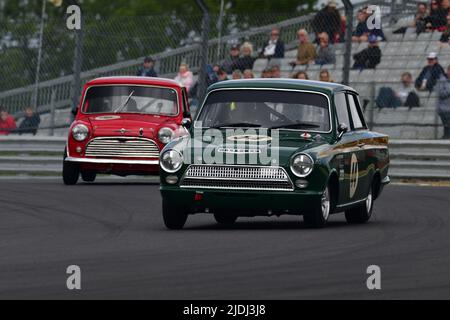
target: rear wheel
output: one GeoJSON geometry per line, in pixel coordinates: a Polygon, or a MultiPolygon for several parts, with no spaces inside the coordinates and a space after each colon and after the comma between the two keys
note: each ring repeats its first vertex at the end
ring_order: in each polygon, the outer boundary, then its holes
{"type": "Polygon", "coordinates": [[[307,227],[314,228],[321,228],[325,227],[331,213],[331,206],[332,204],[331,199],[332,199],[330,191],[331,189],[327,186],[321,198],[320,205],[317,205],[315,209],[308,213],[303,215],[304,222],[307,227]]]}
{"type": "Polygon", "coordinates": [[[236,222],[237,218],[237,216],[224,213],[225,212],[218,212],[214,213],[214,217],[217,223],[221,225],[227,226],[231,226],[236,222]]]}
{"type": "Polygon", "coordinates": [[[172,204],[168,203],[168,201],[164,199],[163,200],[163,209],[162,207],[163,214],[163,218],[165,226],[169,229],[174,230],[179,230],[183,228],[187,220],[188,215],[185,209],[181,207],[178,207],[172,204]]]}
{"type": "Polygon", "coordinates": [[[373,207],[373,186],[371,186],[369,190],[368,195],[365,202],[364,203],[357,207],[346,211],[345,214],[346,219],[348,223],[353,224],[361,224],[365,223],[369,221],[372,215],[373,207]]]}
{"type": "Polygon", "coordinates": [[[86,182],[94,182],[96,178],[96,172],[88,171],[81,171],[81,176],[83,181],[86,182]]]}
{"type": "Polygon", "coordinates": [[[79,165],[78,164],[66,161],[67,155],[67,151],[64,152],[63,171],[63,181],[65,185],[75,185],[78,181],[80,173],[79,165]]]}

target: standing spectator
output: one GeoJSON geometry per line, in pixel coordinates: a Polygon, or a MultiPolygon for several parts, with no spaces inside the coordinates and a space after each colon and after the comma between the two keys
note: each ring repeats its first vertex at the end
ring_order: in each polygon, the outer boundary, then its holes
{"type": "Polygon", "coordinates": [[[335,64],[336,60],[336,58],[334,48],[329,42],[329,37],[327,33],[323,32],[324,33],[319,34],[319,45],[317,53],[317,58],[314,62],[319,65],[331,64],[335,64]]]}
{"type": "Polygon", "coordinates": [[[443,76],[439,80],[437,88],[439,97],[438,104],[438,113],[443,123],[444,129],[444,134],[443,139],[450,139],[450,79],[450,66],[447,66],[447,77],[443,76]]]}
{"type": "Polygon", "coordinates": [[[316,50],[314,46],[310,41],[307,31],[304,29],[298,30],[299,48],[298,46],[297,60],[291,63],[291,65],[295,66],[296,65],[307,65],[313,63],[317,57],[316,50]]]}
{"type": "MultiPolygon", "coordinates": [[[[372,15],[368,13],[368,8],[366,7],[359,10],[357,16],[358,23],[352,37],[352,42],[367,42],[370,35],[375,35],[383,41],[385,41],[385,36],[381,28],[377,29],[369,30],[368,23],[368,19],[372,15]]],[[[374,14],[376,13],[371,13],[374,14]]]]}
{"type": "Polygon", "coordinates": [[[32,107],[26,107],[24,111],[24,115],[25,115],[24,119],[20,124],[17,130],[15,131],[19,134],[31,134],[36,135],[41,120],[38,113],[34,111],[32,107]]]}
{"type": "Polygon", "coordinates": [[[246,69],[243,74],[243,78],[246,79],[251,79],[255,78],[253,71],[249,69],[246,69]]]}
{"type": "Polygon", "coordinates": [[[280,66],[276,65],[275,65],[271,67],[271,78],[279,78],[283,77],[281,75],[281,71],[280,66]]]}
{"type": "Polygon", "coordinates": [[[318,12],[314,18],[312,23],[313,29],[316,35],[325,32],[328,36],[331,42],[334,43],[339,42],[341,31],[341,16],[337,8],[337,4],[335,0],[330,0],[324,8],[318,12]]]}
{"type": "Polygon", "coordinates": [[[253,69],[253,64],[254,66],[255,59],[253,56],[253,46],[250,42],[245,42],[241,47],[241,57],[236,60],[231,66],[231,67],[234,73],[235,70],[240,70],[242,74],[242,72],[247,69],[253,69]]]}
{"type": "Polygon", "coordinates": [[[239,70],[235,70],[234,72],[233,70],[232,76],[232,80],[238,80],[242,79],[243,75],[241,71],[239,70]]]}
{"type": "Polygon", "coordinates": [[[137,76],[144,77],[157,77],[157,73],[155,72],[154,67],[155,62],[153,58],[149,57],[144,58],[144,62],[142,68],[139,69],[137,73],[137,76]]]}
{"type": "Polygon", "coordinates": [[[428,66],[424,67],[418,78],[417,78],[415,82],[415,86],[418,90],[423,91],[428,91],[432,92],[436,84],[438,79],[440,79],[442,75],[446,76],[445,72],[441,65],[438,62],[438,57],[436,52],[432,52],[427,56],[428,66]]]}
{"type": "Polygon", "coordinates": [[[367,48],[356,54],[353,57],[355,61],[353,68],[362,70],[365,69],[374,69],[381,61],[382,53],[379,47],[378,40],[377,36],[373,35],[369,35],[369,44],[367,48]]]}
{"type": "Polygon", "coordinates": [[[322,69],[320,72],[319,76],[319,80],[323,82],[329,82],[333,83],[334,81],[331,77],[330,73],[328,69],[322,69]]]}
{"type": "Polygon", "coordinates": [[[193,73],[189,70],[189,66],[185,63],[181,63],[179,68],[179,72],[177,76],[175,77],[175,81],[176,81],[185,87],[188,92],[189,92],[192,87],[193,87],[194,83],[193,73]]]}
{"type": "Polygon", "coordinates": [[[235,44],[230,48],[230,52],[228,57],[222,62],[222,67],[227,73],[228,74],[233,74],[231,73],[235,70],[232,69],[233,64],[239,59],[240,55],[240,50],[239,45],[235,44]]]}
{"type": "Polygon", "coordinates": [[[448,8],[444,8],[439,0],[432,0],[431,5],[431,7],[429,15],[425,19],[426,28],[430,31],[442,31],[444,30],[447,23],[446,18],[448,14],[448,8]]]}
{"type": "Polygon", "coordinates": [[[5,108],[1,107],[0,108],[0,135],[7,135],[11,133],[15,128],[16,130],[16,124],[13,117],[7,112],[5,108]]]}
{"type": "Polygon", "coordinates": [[[266,43],[260,55],[261,58],[271,59],[272,58],[284,58],[285,52],[285,47],[284,43],[280,40],[280,30],[281,29],[275,28],[271,31],[271,35],[270,38],[266,43]]]}
{"type": "Polygon", "coordinates": [[[296,73],[295,73],[293,77],[294,79],[305,80],[309,80],[309,77],[306,71],[300,71],[296,73]]]}

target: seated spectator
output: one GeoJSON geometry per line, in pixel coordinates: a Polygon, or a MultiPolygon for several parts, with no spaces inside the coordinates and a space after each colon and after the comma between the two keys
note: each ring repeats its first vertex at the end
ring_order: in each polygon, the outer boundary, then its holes
{"type": "Polygon", "coordinates": [[[24,119],[20,124],[17,130],[15,131],[19,134],[31,134],[36,135],[41,120],[38,113],[34,111],[32,107],[26,107],[24,113],[24,119]]]}
{"type": "Polygon", "coordinates": [[[188,92],[189,92],[192,87],[193,87],[194,83],[193,73],[189,70],[189,66],[185,63],[181,63],[179,68],[179,72],[177,76],[175,77],[175,81],[176,81],[185,87],[188,92]]]}
{"type": "Polygon", "coordinates": [[[438,96],[438,113],[443,123],[444,128],[444,132],[443,139],[450,139],[450,65],[447,68],[447,77],[441,76],[437,86],[438,96]]]}
{"type": "Polygon", "coordinates": [[[423,91],[428,91],[432,92],[436,84],[438,79],[440,79],[442,75],[446,76],[445,72],[441,65],[438,62],[438,58],[437,53],[432,52],[427,56],[428,66],[424,67],[418,78],[416,79],[415,84],[416,89],[423,91]]]}
{"type": "Polygon", "coordinates": [[[298,30],[299,48],[298,46],[297,60],[291,63],[291,65],[295,66],[296,65],[308,65],[314,63],[317,56],[316,50],[314,46],[310,41],[307,31],[304,29],[298,30]]]}
{"type": "Polygon", "coordinates": [[[254,66],[255,59],[253,56],[253,46],[250,42],[245,42],[241,47],[241,57],[238,58],[231,66],[233,73],[236,69],[241,71],[241,73],[247,69],[253,69],[253,64],[254,66]]]}
{"type": "Polygon", "coordinates": [[[271,32],[270,39],[266,42],[262,51],[260,55],[261,58],[271,59],[272,58],[284,58],[285,52],[285,47],[284,43],[280,39],[280,29],[276,28],[274,28],[271,32]]]}
{"type": "Polygon", "coordinates": [[[232,80],[239,80],[243,78],[243,75],[241,71],[239,70],[235,70],[234,72],[233,70],[232,76],[232,80]]]}
{"type": "Polygon", "coordinates": [[[308,75],[306,71],[300,71],[296,73],[295,73],[293,77],[295,79],[305,80],[309,80],[309,79],[308,75]]]}
{"type": "Polygon", "coordinates": [[[239,59],[240,55],[240,50],[239,45],[235,44],[230,48],[230,52],[228,57],[223,61],[221,66],[227,73],[228,74],[233,74],[231,73],[235,70],[232,69],[233,64],[239,59]]]}
{"type": "Polygon", "coordinates": [[[370,30],[367,23],[370,16],[376,13],[369,14],[366,6],[365,8],[359,10],[357,16],[358,23],[352,37],[352,42],[367,42],[370,35],[375,35],[383,41],[385,41],[385,37],[383,32],[381,28],[377,29],[370,30]]]}
{"type": "Polygon", "coordinates": [[[341,33],[341,22],[342,24],[341,16],[337,8],[337,4],[335,0],[330,0],[325,7],[318,12],[315,16],[312,23],[313,30],[317,36],[318,35],[324,32],[327,34],[331,43],[336,43],[340,41],[341,33]]]}
{"type": "Polygon", "coordinates": [[[267,68],[265,69],[264,69],[261,75],[261,78],[272,78],[272,72],[271,68],[267,68]]]}
{"type": "Polygon", "coordinates": [[[5,108],[1,107],[0,108],[0,135],[7,135],[11,133],[12,131],[16,129],[16,124],[14,118],[10,115],[9,114],[5,108]]]}
{"type": "Polygon", "coordinates": [[[226,71],[222,68],[218,68],[220,69],[217,72],[218,83],[219,82],[228,80],[228,75],[226,71]]]}
{"type": "Polygon", "coordinates": [[[402,85],[399,90],[395,91],[391,88],[387,87],[381,87],[375,102],[379,109],[386,108],[396,108],[402,106],[406,106],[410,108],[416,107],[420,107],[420,100],[417,94],[413,85],[412,75],[408,71],[402,75],[401,80],[402,85]]]}
{"type": "Polygon", "coordinates": [[[255,78],[253,71],[249,69],[246,69],[243,73],[243,78],[246,79],[251,79],[255,78]]]}
{"type": "Polygon", "coordinates": [[[319,34],[319,46],[317,52],[317,57],[315,61],[316,64],[320,65],[331,64],[335,64],[336,60],[335,52],[334,48],[329,42],[329,37],[327,33],[323,32],[324,33],[319,34]]]}
{"type": "Polygon", "coordinates": [[[381,61],[382,52],[379,47],[378,40],[377,36],[373,35],[369,35],[369,44],[367,48],[356,54],[353,57],[355,61],[353,68],[362,70],[365,69],[374,69],[381,61]]]}
{"type": "Polygon", "coordinates": [[[319,77],[319,81],[325,82],[329,82],[333,83],[334,81],[331,77],[330,73],[328,69],[322,69],[320,72],[319,77]]]}
{"type": "Polygon", "coordinates": [[[425,20],[428,15],[428,7],[426,2],[422,2],[417,5],[417,11],[414,19],[410,26],[411,27],[416,29],[416,33],[419,34],[426,31],[426,22],[425,20]]]}
{"type": "Polygon", "coordinates": [[[153,58],[149,57],[146,57],[144,60],[143,67],[138,70],[137,72],[137,76],[144,77],[157,77],[157,74],[154,69],[155,62],[153,58]]]}
{"type": "Polygon", "coordinates": [[[447,24],[445,30],[444,30],[440,39],[440,42],[443,44],[449,44],[450,36],[450,15],[448,15],[446,19],[447,19],[447,24]]]}
{"type": "Polygon", "coordinates": [[[275,65],[271,67],[271,78],[279,78],[283,77],[281,75],[281,71],[280,66],[276,65],[275,65]]]}
{"type": "Polygon", "coordinates": [[[447,22],[446,18],[448,14],[448,9],[447,7],[446,9],[444,4],[443,6],[439,0],[432,0],[431,5],[431,7],[429,15],[425,18],[425,22],[427,30],[430,31],[442,31],[446,28],[447,22]]]}

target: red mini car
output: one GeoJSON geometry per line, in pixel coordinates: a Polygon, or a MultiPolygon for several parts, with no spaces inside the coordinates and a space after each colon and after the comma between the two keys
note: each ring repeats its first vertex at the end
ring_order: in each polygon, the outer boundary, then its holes
{"type": "Polygon", "coordinates": [[[164,146],[175,138],[186,134],[191,122],[191,118],[186,89],[174,81],[160,78],[128,77],[109,77],[94,80],[86,84],[80,104],[77,109],[76,118],[71,126],[64,156],[63,173],[63,180],[66,185],[72,185],[77,184],[80,174],[84,182],[94,182],[97,174],[113,174],[121,176],[134,175],[155,175],[159,173],[159,155],[164,146]]]}

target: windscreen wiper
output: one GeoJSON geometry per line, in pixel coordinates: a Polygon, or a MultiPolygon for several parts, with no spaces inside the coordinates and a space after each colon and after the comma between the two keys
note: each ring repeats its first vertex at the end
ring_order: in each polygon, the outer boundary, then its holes
{"type": "Polygon", "coordinates": [[[131,98],[134,94],[135,93],[133,90],[127,98],[124,104],[116,110],[115,109],[114,113],[117,113],[121,111],[126,107],[129,102],[131,98]]]}
{"type": "Polygon", "coordinates": [[[309,129],[320,128],[320,125],[313,124],[309,123],[294,123],[292,124],[282,125],[271,127],[270,129],[274,130],[277,129],[309,129]]]}
{"type": "Polygon", "coordinates": [[[259,128],[262,126],[258,124],[250,123],[243,122],[241,123],[234,123],[224,124],[213,126],[210,128],[213,129],[230,128],[241,128],[239,127],[246,128],[259,128]]]}

